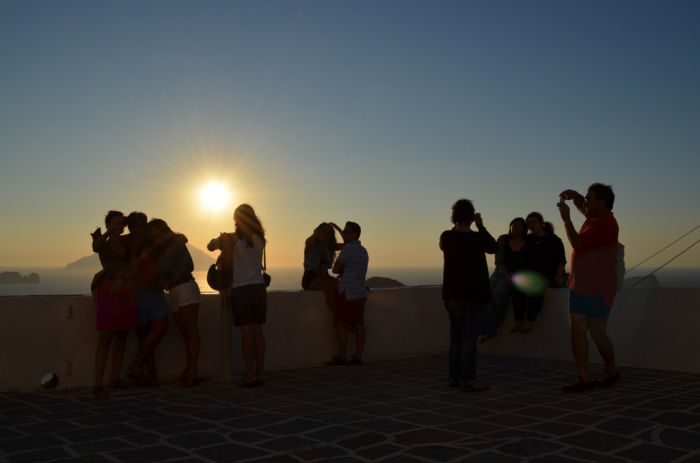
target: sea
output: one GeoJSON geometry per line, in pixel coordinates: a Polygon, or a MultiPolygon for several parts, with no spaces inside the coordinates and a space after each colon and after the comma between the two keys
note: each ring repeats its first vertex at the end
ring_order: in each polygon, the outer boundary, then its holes
{"type": "MultiPolygon", "coordinates": [[[[24,276],[36,272],[40,277],[40,282],[35,284],[27,283],[0,283],[0,296],[55,295],[90,295],[91,273],[48,267],[26,267],[24,268],[0,268],[0,272],[5,271],[15,271],[24,276]]],[[[398,281],[407,286],[429,286],[440,285],[442,281],[442,267],[369,267],[367,277],[387,277],[398,281]]],[[[687,288],[700,288],[700,268],[669,268],[660,269],[655,275],[660,287],[687,288]]],[[[288,291],[301,290],[302,267],[269,267],[268,272],[272,277],[271,285],[268,289],[272,291],[288,291]]],[[[203,294],[216,293],[206,283],[206,270],[194,271],[195,278],[203,294]]],[[[654,269],[638,268],[628,274],[626,278],[643,277],[654,269]]]]}

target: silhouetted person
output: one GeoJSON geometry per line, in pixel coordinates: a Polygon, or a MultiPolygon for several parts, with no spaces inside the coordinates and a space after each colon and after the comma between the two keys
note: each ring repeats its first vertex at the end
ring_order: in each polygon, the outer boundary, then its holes
{"type": "Polygon", "coordinates": [[[574,393],[587,392],[594,386],[609,387],[620,379],[615,361],[613,344],[606,331],[611,308],[617,291],[618,225],[612,213],[615,197],[611,186],[595,183],[589,187],[585,197],[573,190],[566,190],[559,195],[562,199],[558,205],[569,242],[573,248],[569,281],[569,305],[572,348],[578,371],[577,383],[561,388],[564,393],[574,393]],[[605,374],[599,381],[591,382],[589,376],[587,335],[589,331],[605,364],[605,374]],[[574,227],[570,217],[570,208],[562,200],[572,200],[580,212],[586,217],[578,233],[574,227]]]}
{"type": "Polygon", "coordinates": [[[547,288],[563,286],[563,279],[566,261],[563,243],[553,232],[553,228],[547,226],[540,212],[532,212],[525,217],[527,225],[531,232],[526,238],[525,251],[525,268],[529,273],[525,275],[520,283],[526,294],[526,306],[524,311],[519,307],[514,309],[515,326],[511,332],[518,332],[528,333],[533,330],[535,321],[542,308],[544,300],[544,294],[547,288]]]}
{"type": "Polygon", "coordinates": [[[263,375],[266,346],[262,326],[266,322],[267,300],[265,283],[262,273],[263,254],[266,243],[264,229],[253,208],[247,204],[241,204],[235,209],[233,218],[235,227],[235,234],[223,234],[211,240],[207,247],[210,251],[223,250],[229,246],[233,247],[232,257],[233,281],[231,292],[231,300],[234,324],[241,329],[242,350],[245,366],[245,377],[237,385],[241,387],[256,387],[264,384],[263,375]]]}
{"type": "Polygon", "coordinates": [[[490,388],[486,385],[476,382],[476,362],[477,340],[482,319],[486,313],[492,297],[485,253],[494,254],[498,244],[485,228],[480,214],[476,214],[472,202],[466,199],[461,199],[453,204],[451,220],[455,228],[442,232],[439,245],[444,257],[442,296],[450,321],[449,374],[449,383],[452,388],[462,386],[464,391],[483,391],[490,388]],[[478,231],[472,231],[471,226],[474,222],[478,231]]]}
{"type": "Polygon", "coordinates": [[[137,311],[135,287],[131,279],[129,249],[123,234],[125,223],[124,214],[118,211],[109,211],[105,218],[106,231],[103,235],[99,228],[92,233],[92,250],[97,252],[103,269],[95,275],[92,285],[93,296],[97,307],[96,324],[99,336],[95,357],[95,379],[93,393],[98,398],[109,396],[103,385],[103,378],[109,352],[112,345],[112,365],[109,386],[116,388],[126,388],[125,383],[120,379],[128,332],[137,327],[137,311]]]}
{"type": "Polygon", "coordinates": [[[173,318],[185,344],[186,358],[186,365],[182,373],[176,378],[185,386],[194,386],[201,380],[198,369],[198,363],[201,341],[199,330],[199,309],[201,302],[201,295],[200,290],[192,274],[194,270],[194,263],[186,245],[188,240],[185,235],[173,232],[164,220],[154,218],[149,224],[149,229],[154,242],[158,274],[161,286],[169,292],[173,318]]]}
{"type": "Polygon", "coordinates": [[[130,247],[132,254],[132,269],[138,290],[139,327],[138,331],[140,343],[139,350],[136,356],[128,367],[128,376],[144,386],[159,386],[159,381],[156,364],[154,358],[154,352],[169,328],[168,317],[170,310],[164,294],[158,273],[158,261],[157,250],[160,244],[157,233],[152,232],[153,225],[149,226],[146,215],[140,212],[132,212],[127,219],[130,234],[128,235],[130,247]],[[143,371],[144,365],[148,371],[148,376],[145,376],[143,371]]]}
{"type": "Polygon", "coordinates": [[[336,240],[334,227],[330,224],[324,222],[314,229],[313,234],[305,240],[304,257],[304,272],[301,283],[303,290],[319,291],[323,291],[325,295],[326,305],[333,312],[334,306],[338,283],[337,279],[330,276],[328,270],[332,268],[333,263],[335,259],[336,251],[342,247],[336,240]]]}
{"type": "Polygon", "coordinates": [[[360,242],[361,228],[358,223],[347,221],[342,232],[344,244],[332,268],[333,273],[339,274],[338,295],[335,305],[334,320],[338,352],[337,356],[333,357],[327,366],[346,366],[350,363],[355,364],[362,364],[365,340],[364,317],[364,309],[368,295],[368,291],[365,285],[369,257],[367,251],[360,242]],[[349,328],[354,328],[356,332],[356,351],[354,356],[348,363],[347,356],[347,340],[349,328]]]}
{"type": "Polygon", "coordinates": [[[524,313],[526,308],[526,295],[517,287],[513,283],[513,277],[525,268],[525,247],[527,228],[525,220],[521,217],[517,217],[510,221],[509,233],[499,237],[497,241],[498,246],[495,256],[496,268],[494,272],[492,293],[493,299],[494,326],[490,327],[490,331],[484,334],[489,337],[496,335],[497,328],[502,323],[511,300],[515,313],[524,313]]]}

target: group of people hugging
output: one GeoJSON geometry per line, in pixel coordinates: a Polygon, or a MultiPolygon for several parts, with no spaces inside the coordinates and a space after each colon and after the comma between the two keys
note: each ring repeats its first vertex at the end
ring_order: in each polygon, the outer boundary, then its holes
{"type": "MultiPolygon", "coordinates": [[[[200,382],[198,363],[201,341],[198,322],[201,292],[193,276],[194,264],[186,245],[188,238],[171,230],[165,221],[157,219],[148,220],[143,212],[133,212],[127,216],[118,211],[109,211],[105,218],[106,233],[99,228],[91,234],[93,250],[98,254],[103,268],[93,277],[92,292],[97,308],[96,324],[99,335],[95,359],[94,396],[108,397],[103,378],[111,349],[112,363],[108,388],[126,388],[130,385],[121,379],[128,333],[135,330],[138,334],[139,350],[126,369],[126,376],[134,383],[146,386],[157,386],[159,382],[154,353],[168,329],[168,319],[171,312],[185,345],[186,363],[177,380],[184,386],[193,386],[200,382]]],[[[327,365],[334,366],[361,364],[364,344],[363,313],[368,292],[365,283],[368,261],[367,252],[359,240],[361,229],[356,222],[347,222],[343,229],[332,223],[322,223],[306,242],[302,283],[304,289],[325,291],[327,304],[334,314],[338,353],[327,365]],[[349,361],[346,354],[348,330],[356,333],[356,353],[349,361]],[[343,244],[336,242],[335,230],[343,236],[343,244]],[[334,278],[329,275],[329,269],[340,276],[334,278]]],[[[230,277],[221,290],[233,314],[234,325],[240,329],[245,373],[238,387],[257,387],[262,385],[266,345],[263,329],[267,316],[267,284],[265,269],[265,231],[254,209],[249,204],[241,204],[233,211],[234,232],[220,234],[207,244],[208,251],[221,251],[217,264],[221,267],[221,273],[230,277]]]]}
{"type": "Polygon", "coordinates": [[[201,297],[199,288],[192,274],[194,267],[191,256],[186,246],[187,239],[184,235],[173,232],[163,219],[148,220],[145,213],[133,212],[126,216],[121,212],[112,210],[105,217],[106,232],[98,228],[92,233],[92,249],[98,254],[102,268],[93,278],[91,288],[97,308],[96,324],[99,335],[95,358],[95,378],[93,392],[96,397],[105,397],[109,394],[102,383],[111,348],[112,360],[109,387],[123,389],[129,387],[121,378],[128,332],[137,331],[140,349],[127,368],[127,376],[135,382],[147,386],[157,386],[159,380],[153,353],[168,330],[170,312],[183,339],[188,360],[178,380],[185,386],[192,386],[200,381],[197,363],[200,346],[198,315],[201,297]],[[170,304],[165,295],[166,290],[169,295],[170,304]],[[125,227],[130,231],[124,236],[125,227]]]}

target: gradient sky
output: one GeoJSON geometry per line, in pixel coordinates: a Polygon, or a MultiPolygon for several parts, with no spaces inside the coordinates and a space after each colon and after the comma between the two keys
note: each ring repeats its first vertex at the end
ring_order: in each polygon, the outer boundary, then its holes
{"type": "MultiPolygon", "coordinates": [[[[89,232],[101,223],[107,209],[138,210],[166,220],[199,248],[220,231],[231,229],[231,209],[241,201],[255,206],[268,232],[270,265],[301,265],[304,239],[320,221],[359,221],[373,266],[440,265],[438,234],[449,227],[450,205],[460,196],[472,199],[494,236],[506,232],[509,220],[537,209],[563,233],[555,205],[559,191],[571,187],[583,192],[594,181],[613,184],[617,197],[615,208],[629,267],[700,223],[700,2],[692,1],[277,1],[0,1],[0,266],[63,265],[91,252],[89,232]],[[203,210],[197,199],[198,188],[211,178],[226,182],[236,194],[232,206],[218,215],[203,210]]],[[[700,244],[675,263],[680,266],[700,267],[700,244]]],[[[649,264],[659,264],[699,237],[697,233],[649,264]]]]}

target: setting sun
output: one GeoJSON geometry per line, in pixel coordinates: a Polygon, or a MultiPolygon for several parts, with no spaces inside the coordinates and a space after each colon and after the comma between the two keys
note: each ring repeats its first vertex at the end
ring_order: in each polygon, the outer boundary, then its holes
{"type": "Polygon", "coordinates": [[[211,181],[202,186],[199,193],[199,197],[201,205],[204,209],[212,211],[220,211],[230,203],[231,199],[231,192],[227,186],[221,182],[211,181]]]}

